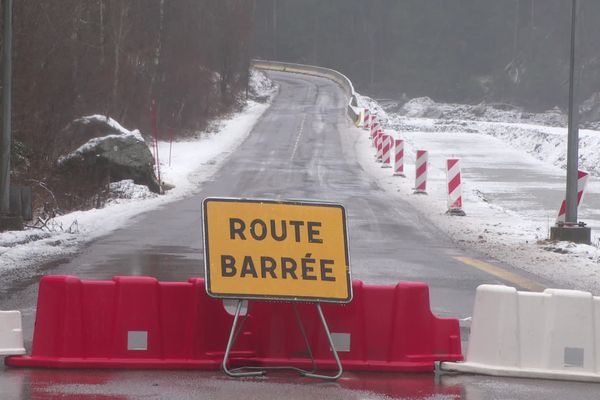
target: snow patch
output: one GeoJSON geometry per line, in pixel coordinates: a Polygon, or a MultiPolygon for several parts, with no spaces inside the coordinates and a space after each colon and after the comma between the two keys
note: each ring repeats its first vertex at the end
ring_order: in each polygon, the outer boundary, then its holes
{"type": "Polygon", "coordinates": [[[143,141],[144,140],[139,130],[135,129],[133,130],[129,130],[125,128],[115,120],[109,117],[103,115],[95,114],[96,115],[84,116],[74,121],[77,122],[81,122],[85,124],[88,124],[95,121],[105,123],[113,129],[119,132],[124,135],[133,135],[138,139],[143,141]]]}
{"type": "MultiPolygon", "coordinates": [[[[479,120],[455,118],[454,115],[465,115],[453,109],[450,111],[453,105],[446,104],[440,118],[410,117],[406,115],[394,114],[388,115],[387,126],[400,132],[474,133],[488,135],[500,139],[514,148],[525,151],[541,161],[550,163],[561,168],[566,168],[566,156],[568,132],[566,127],[555,126],[555,110],[546,112],[533,119],[542,121],[547,124],[540,124],[517,122],[520,118],[514,118],[513,122],[501,121],[505,119],[510,120],[505,112],[501,112],[502,118],[489,117],[489,120],[479,121],[479,120]]],[[[600,152],[596,149],[600,148],[600,131],[585,129],[580,129],[579,134],[580,147],[579,152],[579,166],[593,175],[600,176],[600,152]]],[[[410,108],[413,114],[423,115],[430,112],[416,107],[410,108]]],[[[487,115],[490,108],[486,106],[486,111],[481,115],[487,115]]],[[[433,104],[419,101],[414,104],[433,104]]]]}
{"type": "Polygon", "coordinates": [[[372,114],[377,115],[380,122],[387,123],[388,119],[388,114],[380,104],[372,98],[358,94],[357,93],[357,98],[358,106],[364,108],[368,108],[372,114]]]}
{"type": "Polygon", "coordinates": [[[276,87],[273,81],[269,79],[265,73],[256,69],[252,68],[250,71],[249,84],[249,90],[252,94],[254,98],[258,100],[265,99],[269,99],[273,94],[276,87]]]}
{"type": "Polygon", "coordinates": [[[138,200],[157,197],[158,194],[151,192],[147,186],[143,185],[135,184],[132,179],[129,179],[110,183],[109,188],[111,202],[117,199],[131,199],[138,200]]]}

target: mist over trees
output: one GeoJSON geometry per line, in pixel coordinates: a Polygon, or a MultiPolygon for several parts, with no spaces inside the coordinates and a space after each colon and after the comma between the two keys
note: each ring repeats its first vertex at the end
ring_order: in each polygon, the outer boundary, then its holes
{"type": "Polygon", "coordinates": [[[44,180],[54,167],[60,146],[57,142],[57,133],[76,117],[92,114],[102,114],[112,117],[131,129],[138,128],[145,133],[150,133],[150,100],[156,98],[161,133],[166,137],[167,131],[184,132],[203,128],[207,120],[233,108],[247,87],[250,52],[249,48],[252,26],[252,3],[241,0],[19,0],[14,2],[13,85],[13,135],[18,151],[13,151],[14,178],[27,184],[32,175],[37,180],[44,180]]]}
{"type": "MultiPolygon", "coordinates": [[[[256,55],[263,58],[314,64],[334,68],[346,73],[361,91],[375,96],[395,98],[429,96],[439,101],[468,102],[506,102],[537,110],[558,106],[564,109],[567,103],[571,7],[571,0],[302,0],[256,0],[255,19],[256,55]]],[[[600,89],[600,48],[596,45],[600,35],[600,0],[579,0],[578,72],[582,80],[579,96],[582,101],[600,89]]]]}

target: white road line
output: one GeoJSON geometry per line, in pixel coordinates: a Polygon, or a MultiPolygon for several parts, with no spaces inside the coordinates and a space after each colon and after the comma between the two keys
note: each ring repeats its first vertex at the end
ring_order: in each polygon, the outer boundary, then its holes
{"type": "Polygon", "coordinates": [[[301,122],[299,130],[293,149],[292,153],[290,157],[290,162],[294,159],[299,143],[300,140],[303,133],[305,121],[306,119],[306,114],[304,114],[302,119],[301,122]]]}

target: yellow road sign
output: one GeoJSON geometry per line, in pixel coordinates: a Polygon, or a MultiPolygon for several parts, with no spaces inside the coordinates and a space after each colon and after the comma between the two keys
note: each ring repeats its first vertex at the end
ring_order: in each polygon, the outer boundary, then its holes
{"type": "Polygon", "coordinates": [[[345,210],[340,204],[328,203],[217,198],[206,198],[203,205],[206,291],[210,296],[219,298],[258,299],[347,303],[352,297],[345,210]]]}

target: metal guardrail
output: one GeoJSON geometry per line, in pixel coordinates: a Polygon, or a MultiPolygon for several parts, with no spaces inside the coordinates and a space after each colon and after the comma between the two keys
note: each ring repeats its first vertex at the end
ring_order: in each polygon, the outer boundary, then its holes
{"type": "Polygon", "coordinates": [[[300,64],[263,60],[252,60],[252,66],[257,69],[266,70],[278,71],[302,74],[321,77],[335,81],[344,91],[349,99],[347,110],[349,116],[355,124],[361,116],[361,110],[358,106],[358,99],[352,83],[349,78],[337,71],[332,69],[322,67],[300,64]]]}

